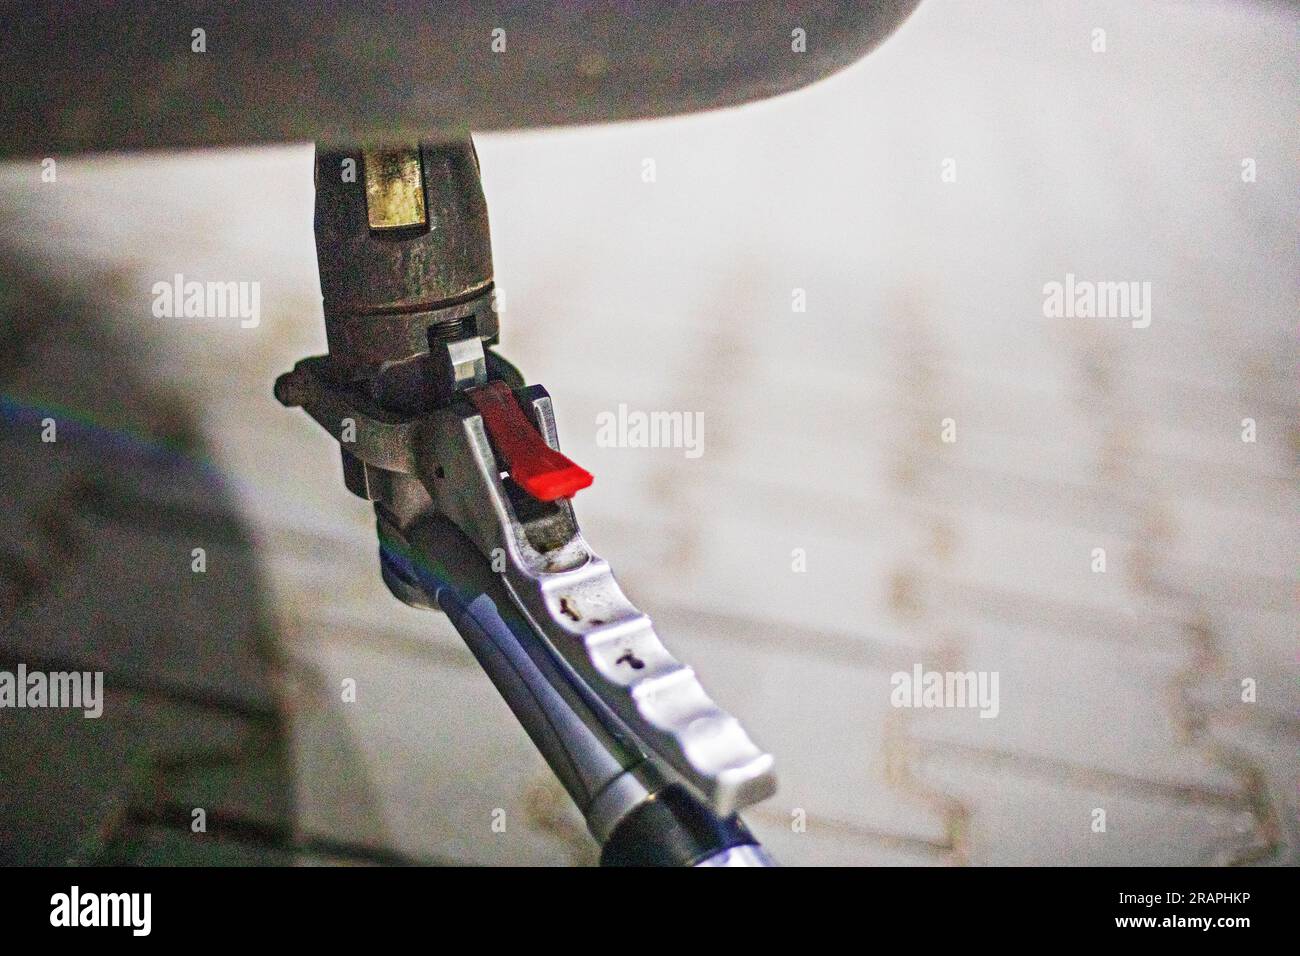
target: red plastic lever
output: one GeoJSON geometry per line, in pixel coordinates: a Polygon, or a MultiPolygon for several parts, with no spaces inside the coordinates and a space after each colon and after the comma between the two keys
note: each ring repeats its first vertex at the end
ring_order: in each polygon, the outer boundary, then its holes
{"type": "Polygon", "coordinates": [[[487,431],[496,449],[504,460],[511,477],[532,497],[547,502],[570,497],[593,482],[591,474],[548,445],[521,409],[509,387],[504,382],[494,381],[464,392],[482,416],[487,431]]]}

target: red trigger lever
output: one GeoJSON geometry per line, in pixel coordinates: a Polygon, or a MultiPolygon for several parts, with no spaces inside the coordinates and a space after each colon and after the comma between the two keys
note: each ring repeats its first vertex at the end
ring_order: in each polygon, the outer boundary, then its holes
{"type": "Polygon", "coordinates": [[[591,474],[548,445],[518,405],[510,388],[503,382],[494,381],[464,391],[480,414],[493,445],[504,460],[511,478],[533,497],[544,502],[571,497],[578,491],[591,485],[594,479],[591,474]]]}

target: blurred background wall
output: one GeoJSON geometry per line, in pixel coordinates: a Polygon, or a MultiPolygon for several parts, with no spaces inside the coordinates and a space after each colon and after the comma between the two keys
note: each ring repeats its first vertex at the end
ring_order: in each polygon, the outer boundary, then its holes
{"type": "MultiPolygon", "coordinates": [[[[778,758],[782,790],[748,817],[784,863],[1006,864],[1295,862],[1298,833],[1297,492],[1296,11],[1286,4],[926,1],[899,33],[863,63],[807,91],[739,110],[612,127],[477,137],[505,306],[501,351],[554,394],[564,449],[598,477],[576,502],[587,536],[679,655],[778,758]],[[891,674],[923,668],[999,672],[999,715],[891,707],[891,674]],[[1151,322],[1045,316],[1043,285],[1066,278],[1151,283],[1151,322]],[[596,419],[619,407],[704,414],[703,451],[599,447],[596,419]]],[[[183,859],[196,852],[185,814],[203,804],[226,823],[209,838],[227,858],[275,861],[592,862],[594,852],[560,789],[445,620],[398,605],[379,583],[371,509],[343,490],[336,447],[311,421],[273,401],[273,377],[325,346],[312,238],[311,146],[238,151],[58,158],[54,184],[34,161],[0,166],[0,243],[6,251],[3,338],[4,658],[106,661],[117,703],[95,727],[66,728],[39,714],[2,743],[8,859],[183,859]],[[154,318],[150,288],[179,272],[189,279],[260,282],[262,321],[154,318]],[[45,413],[71,422],[56,452],[38,442],[45,413]],[[191,574],[189,554],[213,548],[205,575],[191,574]],[[343,679],[357,680],[357,702],[339,700],[343,679]]]]}

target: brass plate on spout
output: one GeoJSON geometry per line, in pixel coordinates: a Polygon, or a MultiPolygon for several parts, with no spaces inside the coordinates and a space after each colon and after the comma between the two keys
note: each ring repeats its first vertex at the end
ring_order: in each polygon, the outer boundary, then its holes
{"type": "Polygon", "coordinates": [[[365,173],[368,225],[374,230],[409,228],[427,225],[419,146],[405,148],[365,150],[363,154],[365,173]]]}

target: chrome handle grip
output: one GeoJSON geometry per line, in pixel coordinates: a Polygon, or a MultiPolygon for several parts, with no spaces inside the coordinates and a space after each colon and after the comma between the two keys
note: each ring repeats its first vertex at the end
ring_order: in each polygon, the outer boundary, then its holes
{"type": "Polygon", "coordinates": [[[775,790],[772,757],[754,744],[737,718],[720,708],[708,695],[692,669],[676,659],[658,637],[650,619],[627,599],[604,560],[589,551],[585,562],[573,570],[542,573],[531,567],[511,566],[505,579],[518,604],[558,653],[596,694],[637,736],[700,793],[718,814],[726,816],[770,796],[775,790]]]}

